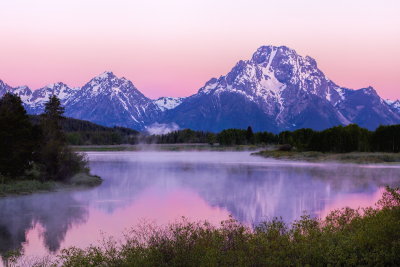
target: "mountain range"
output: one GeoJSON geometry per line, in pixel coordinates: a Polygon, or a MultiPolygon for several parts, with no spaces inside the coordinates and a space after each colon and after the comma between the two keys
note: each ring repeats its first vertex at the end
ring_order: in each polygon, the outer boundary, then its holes
{"type": "Polygon", "coordinates": [[[57,95],[65,107],[65,115],[74,118],[86,120],[106,126],[122,126],[140,130],[144,130],[152,125],[167,124],[177,125],[181,128],[188,128],[196,130],[219,131],[228,128],[246,128],[250,125],[257,131],[265,130],[275,132],[305,128],[320,130],[334,126],[354,123],[372,130],[381,125],[400,124],[400,101],[384,100],[377,93],[374,88],[370,87],[355,90],[339,86],[332,81],[319,69],[315,60],[309,56],[303,57],[294,50],[284,46],[261,46],[249,60],[241,60],[226,75],[211,79],[195,94],[185,98],[163,97],[153,100],[143,95],[129,80],[115,76],[112,72],[105,72],[95,77],[80,88],[73,88],[63,83],[52,84],[36,90],[32,90],[26,86],[12,87],[0,80],[0,96],[7,92],[11,92],[20,96],[29,114],[39,114],[43,111],[45,103],[52,94],[57,95]]]}

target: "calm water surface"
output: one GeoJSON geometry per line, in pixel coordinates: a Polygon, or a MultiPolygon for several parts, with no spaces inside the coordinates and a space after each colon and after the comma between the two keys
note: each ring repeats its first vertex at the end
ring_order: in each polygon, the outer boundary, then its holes
{"type": "Polygon", "coordinates": [[[400,168],[393,166],[365,166],[355,165],[299,163],[280,161],[251,156],[248,152],[90,152],[89,156],[92,173],[101,176],[104,180],[103,185],[90,190],[58,192],[0,199],[0,252],[23,247],[26,255],[41,255],[58,252],[62,248],[72,246],[85,247],[92,243],[97,243],[104,236],[112,235],[117,237],[130,228],[144,221],[163,224],[177,220],[184,216],[192,220],[206,220],[217,223],[231,215],[244,223],[252,224],[275,217],[281,217],[289,223],[306,212],[314,216],[325,216],[330,210],[347,206],[354,207],[373,205],[379,198],[385,185],[400,185],[400,168]]]}

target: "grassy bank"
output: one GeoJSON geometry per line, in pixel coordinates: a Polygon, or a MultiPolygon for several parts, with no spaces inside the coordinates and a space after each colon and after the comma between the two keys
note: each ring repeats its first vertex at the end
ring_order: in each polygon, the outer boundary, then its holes
{"type": "Polygon", "coordinates": [[[139,145],[100,145],[92,146],[94,145],[86,146],[70,146],[75,151],[81,152],[98,151],[100,152],[105,151],[254,151],[262,148],[266,146],[248,145],[222,146],[218,145],[202,144],[143,144],[139,145]]]}
{"type": "Polygon", "coordinates": [[[377,206],[359,210],[355,210],[348,208],[331,212],[325,219],[316,219],[305,216],[289,225],[278,219],[263,223],[253,228],[242,224],[232,219],[223,222],[217,227],[205,222],[190,222],[185,220],[162,227],[151,225],[144,225],[132,229],[121,243],[107,238],[102,245],[98,246],[93,245],[85,249],[73,247],[62,251],[55,262],[43,260],[41,266],[50,266],[55,263],[59,266],[71,267],[80,266],[400,266],[400,190],[387,188],[377,206]]]}
{"type": "Polygon", "coordinates": [[[288,160],[302,161],[317,162],[330,162],[353,163],[361,164],[378,163],[400,163],[400,153],[393,153],[371,152],[362,152],[340,153],[326,153],[309,151],[307,152],[283,151],[260,151],[262,152],[253,153],[253,155],[257,155],[269,158],[288,160]]]}
{"type": "Polygon", "coordinates": [[[102,183],[102,179],[97,176],[84,173],[78,173],[66,182],[59,182],[49,181],[43,182],[36,180],[25,180],[9,181],[4,183],[0,183],[0,197],[10,196],[14,195],[26,195],[36,193],[41,193],[61,190],[79,188],[91,187],[99,185],[102,183]]]}

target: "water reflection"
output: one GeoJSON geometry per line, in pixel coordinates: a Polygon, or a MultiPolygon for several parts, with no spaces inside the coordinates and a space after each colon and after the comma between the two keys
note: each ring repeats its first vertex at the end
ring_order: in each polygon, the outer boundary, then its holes
{"type": "Polygon", "coordinates": [[[383,185],[398,185],[400,180],[400,169],[395,167],[371,167],[354,165],[290,163],[271,160],[250,156],[248,152],[136,152],[128,153],[115,152],[111,153],[89,153],[92,172],[104,178],[104,183],[99,187],[91,190],[72,192],[60,192],[30,196],[0,199],[0,251],[24,247],[26,254],[42,253],[47,251],[54,252],[61,248],[71,246],[86,246],[101,239],[101,231],[113,235],[120,235],[123,231],[139,222],[144,218],[161,223],[166,223],[184,216],[194,220],[206,219],[216,223],[227,218],[230,213],[237,219],[246,223],[255,223],[278,216],[289,222],[300,217],[305,210],[313,215],[324,215],[332,209],[349,205],[353,207],[372,205],[379,197],[383,185]]]}
{"type": "Polygon", "coordinates": [[[43,230],[41,234],[44,245],[48,251],[55,252],[60,248],[60,244],[64,239],[67,232],[74,224],[80,224],[86,222],[88,215],[88,210],[80,206],[79,202],[72,197],[70,193],[66,192],[52,194],[41,194],[28,196],[4,198],[0,200],[0,253],[2,254],[7,251],[21,249],[23,244],[27,241],[26,234],[29,230],[40,224],[43,230]]]}

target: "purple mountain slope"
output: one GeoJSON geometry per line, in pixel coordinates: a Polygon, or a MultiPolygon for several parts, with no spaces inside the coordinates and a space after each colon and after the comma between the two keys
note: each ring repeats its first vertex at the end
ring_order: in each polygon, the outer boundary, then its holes
{"type": "Polygon", "coordinates": [[[382,124],[400,124],[400,102],[383,100],[372,87],[355,90],[340,87],[332,81],[319,69],[315,60],[310,57],[298,55],[295,50],[282,46],[261,46],[249,60],[239,61],[228,74],[217,78],[212,78],[195,94],[186,98],[177,98],[165,97],[154,100],[145,97],[128,79],[116,77],[112,72],[106,72],[92,79],[81,88],[72,88],[62,83],[53,84],[37,90],[31,90],[25,86],[14,88],[0,81],[0,96],[7,92],[12,92],[20,96],[28,112],[36,115],[43,111],[44,104],[52,94],[57,95],[66,109],[67,116],[90,121],[107,126],[124,126],[139,130],[143,130],[153,123],[174,123],[183,128],[211,131],[218,131],[228,128],[247,128],[250,124],[255,131],[266,130],[275,132],[304,128],[323,129],[337,125],[356,123],[363,127],[374,129],[382,124]]]}
{"type": "Polygon", "coordinates": [[[275,131],[290,130],[307,127],[315,129],[322,129],[337,125],[345,125],[351,123],[357,123],[372,130],[381,124],[392,124],[400,122],[400,118],[387,103],[380,98],[372,88],[356,90],[347,89],[339,86],[326,77],[322,71],[318,69],[316,61],[310,57],[302,57],[293,50],[287,47],[263,46],[256,51],[250,60],[240,61],[235,66],[227,75],[211,79],[194,95],[185,99],[179,106],[165,113],[164,122],[174,122],[183,127],[202,130],[211,130],[218,131],[226,128],[235,127],[243,128],[247,125],[252,125],[255,130],[268,130],[275,131]]]}
{"type": "Polygon", "coordinates": [[[146,125],[150,124],[159,117],[161,110],[154,104],[152,100],[146,97],[128,80],[124,78],[118,78],[111,72],[106,72],[94,78],[77,91],[66,107],[66,115],[72,117],[86,120],[103,125],[110,126],[118,125],[133,128],[139,130],[143,130],[146,125]]]}

